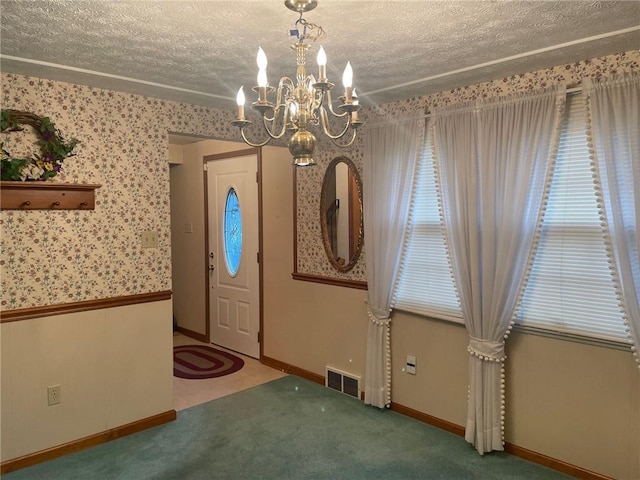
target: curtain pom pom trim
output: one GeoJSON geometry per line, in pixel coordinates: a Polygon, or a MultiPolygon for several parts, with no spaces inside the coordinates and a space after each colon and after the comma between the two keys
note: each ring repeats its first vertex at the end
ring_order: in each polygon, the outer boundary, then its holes
{"type": "Polygon", "coordinates": [[[497,362],[503,362],[507,358],[504,351],[505,341],[493,341],[480,339],[470,336],[470,341],[467,350],[470,354],[484,361],[497,362]]]}
{"type": "Polygon", "coordinates": [[[523,277],[519,290],[512,318],[503,337],[504,341],[508,338],[516,322],[516,318],[531,274],[535,255],[540,239],[544,217],[547,210],[552,180],[557,162],[557,157],[562,127],[562,120],[565,109],[565,103],[566,95],[562,89],[562,94],[557,96],[555,106],[556,106],[554,132],[551,151],[542,194],[541,203],[541,207],[538,213],[534,235],[529,252],[523,277]]]}
{"type": "Polygon", "coordinates": [[[384,357],[385,384],[383,393],[385,406],[386,408],[390,408],[391,404],[391,345],[390,333],[391,317],[379,318],[374,314],[368,305],[367,312],[371,323],[384,328],[384,346],[385,350],[384,357]]]}
{"type": "MultiPolygon", "coordinates": [[[[611,231],[608,222],[606,206],[603,193],[602,184],[602,177],[599,165],[597,152],[593,140],[591,102],[590,94],[593,88],[597,88],[596,83],[592,81],[584,82],[587,86],[586,90],[587,94],[584,98],[586,115],[586,133],[590,159],[594,190],[599,214],[602,237],[604,241],[609,268],[619,307],[625,327],[625,332],[630,344],[636,364],[640,369],[640,359],[635,351],[636,346],[634,340],[624,301],[624,294],[620,280],[620,275],[614,254],[613,242],[611,236],[611,231]]],[[[617,84],[615,80],[611,83],[615,85],[620,85],[624,84],[624,79],[617,84]]]]}

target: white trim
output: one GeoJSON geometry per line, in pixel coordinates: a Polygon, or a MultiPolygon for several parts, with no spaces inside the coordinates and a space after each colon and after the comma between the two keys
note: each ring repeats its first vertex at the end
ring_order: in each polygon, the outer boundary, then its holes
{"type": "Polygon", "coordinates": [[[49,62],[2,54],[0,54],[0,59],[9,60],[24,63],[42,66],[64,70],[106,78],[141,84],[180,92],[210,97],[220,99],[227,100],[235,102],[235,97],[230,97],[177,87],[139,79],[90,70],[81,68],[58,64],[49,62]]]}
{"type": "Polygon", "coordinates": [[[372,95],[383,92],[430,81],[441,78],[478,69],[527,57],[563,48],[618,35],[630,33],[640,30],[640,25],[624,29],[584,38],[559,44],[506,57],[446,72],[388,87],[376,90],[361,93],[361,96],[372,95]]]}
{"type": "MultiPolygon", "coordinates": [[[[610,32],[567,42],[502,58],[423,78],[384,88],[362,93],[361,96],[370,95],[425,82],[494,65],[567,47],[614,36],[640,31],[640,25],[610,32]]],[[[8,60],[70,71],[106,78],[124,81],[192,94],[221,99],[235,101],[235,97],[230,97],[209,93],[128,77],[117,75],[49,62],[3,54],[0,54],[0,59],[8,60]]]]}

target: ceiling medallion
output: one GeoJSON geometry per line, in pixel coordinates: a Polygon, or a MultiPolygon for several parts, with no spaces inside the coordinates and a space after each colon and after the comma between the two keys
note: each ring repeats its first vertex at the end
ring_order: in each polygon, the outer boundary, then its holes
{"type": "Polygon", "coordinates": [[[310,46],[305,40],[314,42],[324,35],[322,27],[308,22],[303,18],[303,14],[315,8],[318,2],[314,0],[285,0],[285,7],[300,14],[290,34],[299,40],[291,48],[296,51],[297,67],[295,82],[286,75],[280,79],[277,88],[269,86],[266,72],[267,58],[263,50],[259,47],[257,59],[258,68],[257,85],[252,90],[257,93],[257,100],[251,104],[251,108],[260,114],[266,139],[259,142],[252,142],[247,139],[244,128],[253,123],[246,119],[244,108],[245,98],[243,87],[239,89],[237,97],[237,119],[231,123],[239,129],[244,142],[251,146],[258,147],[264,146],[273,139],[280,139],[286,134],[290,134],[288,146],[296,166],[305,166],[316,165],[313,156],[316,145],[316,137],[307,129],[311,126],[319,126],[326,137],[339,147],[347,147],[354,143],[358,129],[364,124],[358,118],[359,103],[355,90],[352,86],[353,71],[349,61],[343,75],[344,95],[339,97],[338,112],[333,109],[331,91],[334,86],[326,77],[327,58],[324,50],[321,46],[317,54],[318,78],[306,73],[306,53],[310,46]],[[269,97],[275,93],[275,103],[270,102],[269,97]],[[338,131],[332,132],[332,127],[338,131]]]}

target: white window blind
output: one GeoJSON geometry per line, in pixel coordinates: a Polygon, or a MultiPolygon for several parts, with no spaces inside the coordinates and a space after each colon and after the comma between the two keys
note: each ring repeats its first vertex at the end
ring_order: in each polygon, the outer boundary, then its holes
{"type": "Polygon", "coordinates": [[[588,150],[585,123],[585,107],[582,95],[570,95],[568,99],[556,163],[539,243],[528,282],[517,317],[517,323],[524,326],[608,340],[619,341],[626,337],[621,313],[617,301],[602,234],[588,150]]]}
{"type": "Polygon", "coordinates": [[[461,308],[454,287],[449,262],[447,257],[436,188],[430,128],[427,128],[423,150],[418,170],[418,176],[411,220],[412,226],[405,256],[405,261],[398,284],[394,308],[433,317],[446,319],[462,323],[461,308]]]}

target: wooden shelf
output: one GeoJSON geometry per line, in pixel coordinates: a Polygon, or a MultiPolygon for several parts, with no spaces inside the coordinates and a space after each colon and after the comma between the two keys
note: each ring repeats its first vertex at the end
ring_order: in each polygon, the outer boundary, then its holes
{"type": "Polygon", "coordinates": [[[98,184],[78,184],[37,181],[26,182],[16,181],[1,181],[0,186],[0,210],[95,210],[95,190],[102,186],[98,184]]]}

